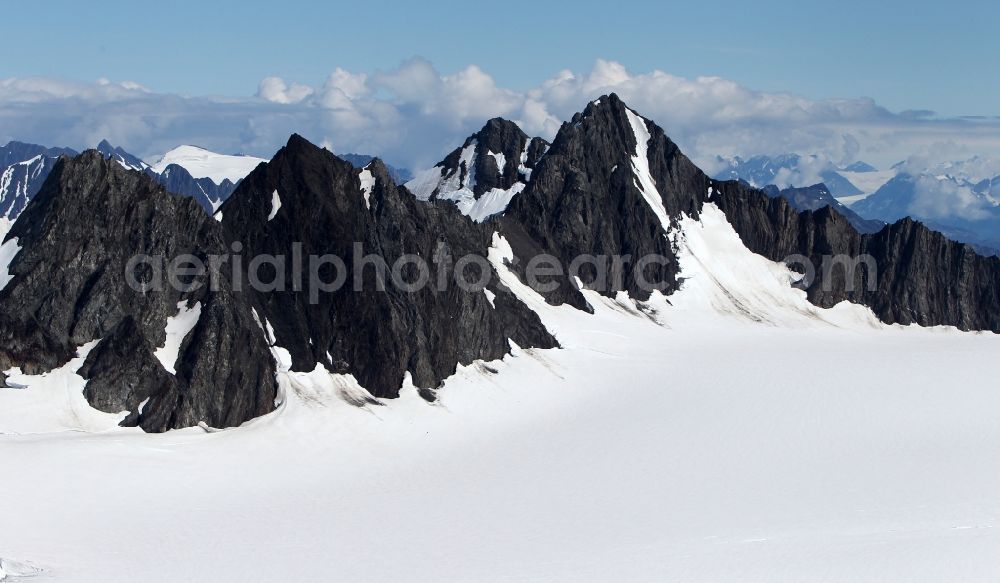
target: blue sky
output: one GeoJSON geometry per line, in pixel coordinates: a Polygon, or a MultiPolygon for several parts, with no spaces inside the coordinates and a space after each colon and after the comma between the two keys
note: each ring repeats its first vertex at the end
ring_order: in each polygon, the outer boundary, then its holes
{"type": "Polygon", "coordinates": [[[264,76],[276,75],[303,83],[320,83],[334,67],[364,71],[390,69],[414,55],[429,59],[445,74],[474,63],[488,72],[503,86],[521,90],[535,85],[561,69],[586,70],[599,58],[619,61],[638,72],[660,69],[680,76],[718,75],[762,91],[789,91],[813,98],[869,96],[892,110],[927,109],[946,115],[1000,115],[1000,82],[995,60],[1000,53],[1000,9],[994,1],[927,2],[888,0],[857,2],[718,2],[709,0],[617,2],[443,2],[212,1],[156,3],[110,0],[95,3],[57,0],[41,6],[30,2],[4,3],[4,56],[0,76],[53,75],[88,81],[101,77],[136,81],[156,91],[192,94],[250,95],[264,76]]]}
{"type": "Polygon", "coordinates": [[[4,5],[4,50],[0,72],[0,144],[13,139],[82,149],[105,138],[149,160],[180,144],[196,144],[218,151],[270,156],[294,131],[337,152],[364,152],[413,169],[433,164],[492,116],[516,120],[528,133],[551,139],[561,123],[595,97],[613,91],[664,128],[706,170],[721,156],[788,153],[818,154],[841,164],[860,159],[884,167],[914,157],[931,162],[985,156],[1000,159],[1000,82],[994,61],[1000,53],[1000,9],[990,2],[974,0],[929,4],[898,0],[811,4],[765,1],[733,3],[691,0],[684,2],[407,2],[185,1],[148,5],[115,0],[87,3],[54,0],[40,7],[23,1],[4,5]]]}

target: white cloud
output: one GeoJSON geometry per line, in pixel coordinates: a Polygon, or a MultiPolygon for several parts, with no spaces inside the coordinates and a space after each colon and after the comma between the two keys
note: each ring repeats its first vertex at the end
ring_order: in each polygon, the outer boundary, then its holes
{"type": "Polygon", "coordinates": [[[336,151],[378,154],[395,163],[416,168],[433,164],[491,117],[502,116],[518,121],[529,134],[552,138],[562,122],[602,93],[615,92],[640,113],[656,121],[699,164],[710,165],[715,156],[795,153],[817,154],[824,160],[844,162],[859,158],[883,167],[916,154],[931,164],[980,154],[1000,159],[1000,120],[935,119],[924,114],[892,113],[868,98],[813,100],[791,94],[760,92],[719,77],[684,78],[660,71],[634,73],[618,62],[599,60],[589,72],[561,71],[526,92],[500,87],[489,74],[473,64],[451,74],[442,74],[428,61],[416,57],[389,71],[353,72],[336,68],[322,85],[313,87],[272,76],[261,81],[255,97],[186,97],[154,93],[134,83],[105,81],[86,83],[44,78],[0,79],[0,138],[84,147],[105,138],[150,159],[180,143],[193,143],[228,153],[241,151],[269,157],[295,131],[336,151]]]}
{"type": "Polygon", "coordinates": [[[908,210],[912,215],[931,219],[944,219],[956,217],[971,221],[985,220],[995,217],[995,209],[991,203],[983,197],[978,195],[966,184],[961,184],[953,180],[929,175],[921,175],[916,180],[913,199],[908,210]]]}
{"type": "Polygon", "coordinates": [[[287,86],[284,80],[278,77],[266,77],[260,83],[258,89],[257,96],[268,101],[281,104],[289,104],[298,103],[310,96],[314,92],[311,87],[294,83],[287,86]]]}

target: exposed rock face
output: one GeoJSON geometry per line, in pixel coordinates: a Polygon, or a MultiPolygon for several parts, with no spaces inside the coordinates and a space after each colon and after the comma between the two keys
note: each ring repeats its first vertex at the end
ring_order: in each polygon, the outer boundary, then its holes
{"type": "MultiPolygon", "coordinates": [[[[631,256],[631,262],[622,267],[621,285],[605,291],[609,293],[622,288],[639,299],[648,298],[652,290],[638,285],[636,261],[645,256],[657,256],[671,260],[666,264],[651,264],[643,270],[645,280],[669,294],[679,288],[675,248],[668,236],[668,229],[682,213],[697,215],[701,198],[711,181],[693,165],[654,123],[633,115],[614,94],[593,102],[570,122],[563,125],[549,149],[538,161],[526,190],[514,199],[501,220],[501,231],[509,240],[519,261],[517,267],[523,275],[530,258],[542,253],[554,255],[567,268],[576,257],[586,254],[631,256]],[[648,172],[655,182],[655,190],[647,195],[657,199],[663,210],[658,212],[646,199],[640,187],[633,158],[639,145],[634,123],[640,124],[639,133],[647,132],[648,172]]],[[[547,296],[548,301],[558,304],[566,302],[584,309],[588,309],[571,277],[556,278],[559,288],[547,296]]],[[[585,284],[596,274],[585,267],[580,272],[585,284]]]]}
{"type": "MultiPolygon", "coordinates": [[[[363,168],[376,159],[376,157],[370,155],[351,153],[346,154],[338,154],[339,157],[348,162],[354,167],[359,169],[363,168]]],[[[412,179],[412,173],[408,168],[395,167],[388,164],[384,164],[392,180],[397,184],[402,184],[412,179]]]]}
{"type": "MultiPolygon", "coordinates": [[[[636,152],[637,137],[630,125],[627,107],[613,94],[597,100],[562,127],[548,152],[539,162],[525,191],[514,198],[501,220],[501,232],[511,241],[522,276],[526,260],[539,253],[553,254],[565,266],[580,254],[629,254],[634,258],[651,253],[673,259],[677,255],[666,234],[682,213],[696,217],[705,202],[718,204],[750,250],[780,262],[798,255],[808,257],[817,271],[808,290],[810,301],[826,308],[844,300],[868,306],[887,323],[957,326],[962,329],[1000,331],[1000,259],[980,256],[971,246],[956,243],[908,218],[869,234],[861,234],[851,222],[830,206],[800,213],[783,197],[775,197],[737,181],[721,182],[710,180],[651,122],[644,123],[649,133],[646,162],[669,220],[666,228],[642,193],[631,156],[636,152]],[[867,268],[861,263],[848,282],[843,265],[832,262],[835,256],[857,259],[869,256],[877,267],[877,281],[869,285],[867,268]],[[824,260],[835,267],[824,273],[824,260]]],[[[567,303],[587,309],[569,277],[561,277],[558,289],[546,297],[552,303],[567,303]]],[[[645,280],[660,282],[666,294],[680,287],[675,261],[648,274],[645,280]]],[[[601,290],[608,295],[621,288],[642,299],[649,294],[634,286],[634,269],[625,267],[624,286],[601,290]]]]}
{"type": "MultiPolygon", "coordinates": [[[[510,352],[509,339],[524,347],[554,347],[556,343],[537,318],[493,276],[488,289],[496,296],[492,303],[485,292],[472,293],[459,289],[446,256],[455,261],[466,255],[487,257],[492,231],[464,217],[449,201],[422,202],[393,183],[384,165],[376,159],[363,171],[295,135],[273,160],[248,175],[222,209],[226,241],[242,243],[245,256],[265,254],[293,258],[295,242],[300,244],[307,269],[309,256],[335,255],[346,262],[344,286],[311,299],[307,286],[301,291],[294,290],[292,259],[286,260],[286,290],[254,293],[254,306],[274,329],[277,344],[291,351],[294,370],[312,370],[319,364],[336,373],[351,373],[376,397],[396,397],[407,371],[418,388],[435,388],[461,364],[499,358],[510,352]],[[430,284],[410,293],[391,282],[391,266],[407,253],[426,261],[430,284]],[[385,291],[377,291],[376,269],[369,265],[356,277],[355,243],[361,244],[362,254],[375,254],[387,262],[385,291]],[[441,280],[449,282],[446,289],[438,287],[441,280]]],[[[415,268],[401,271],[405,283],[417,281],[415,268]]],[[[320,272],[324,281],[335,281],[334,268],[329,266],[320,272]]]]}
{"type": "Polygon", "coordinates": [[[880,319],[888,323],[955,326],[964,330],[989,330],[1000,333],[1000,258],[978,255],[971,246],[955,242],[911,219],[903,219],[873,234],[860,234],[845,218],[829,207],[815,211],[797,212],[783,198],[770,198],[763,193],[734,182],[718,183],[719,195],[712,199],[724,212],[749,249],[776,261],[783,261],[794,255],[804,255],[816,269],[815,278],[807,289],[810,300],[821,307],[830,307],[844,300],[869,306],[880,319]],[[870,273],[865,262],[856,263],[852,278],[842,264],[833,264],[831,258],[839,255],[851,258],[870,257],[876,273],[870,273]],[[834,268],[827,271],[822,268],[825,259],[834,268]]]}
{"type": "Polygon", "coordinates": [[[457,173],[470,174],[475,177],[472,189],[477,198],[492,189],[507,190],[528,178],[538,160],[548,147],[547,143],[539,138],[529,138],[515,123],[499,118],[495,118],[488,121],[480,131],[468,139],[462,149],[454,150],[442,163],[446,175],[453,175],[457,173]],[[463,149],[471,147],[475,149],[471,165],[465,164],[461,158],[463,149]]]}
{"type": "Polygon", "coordinates": [[[207,286],[184,293],[167,285],[160,291],[141,293],[128,285],[125,272],[130,258],[138,254],[171,259],[188,253],[204,260],[209,253],[224,253],[220,227],[191,199],[172,196],[143,173],[128,171],[92,150],[75,159],[62,159],[8,236],[18,238],[21,249],[9,268],[14,278],[0,293],[0,370],[15,365],[30,373],[52,370],[71,359],[80,345],[102,338],[83,370],[96,381],[86,391],[93,404],[110,412],[134,411],[139,398],[151,397],[143,415],[134,415],[129,419],[152,431],[194,425],[201,421],[218,426],[235,425],[272,410],[276,390],[275,367],[262,329],[255,323],[248,304],[232,292],[230,283],[221,277],[216,292],[207,286]],[[202,304],[202,316],[181,345],[173,385],[164,381],[165,368],[150,358],[151,347],[164,346],[166,319],[176,315],[181,302],[202,304]]]}

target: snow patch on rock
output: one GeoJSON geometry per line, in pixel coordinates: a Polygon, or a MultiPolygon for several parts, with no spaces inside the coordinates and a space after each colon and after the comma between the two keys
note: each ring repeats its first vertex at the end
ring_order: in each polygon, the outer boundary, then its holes
{"type": "Polygon", "coordinates": [[[499,174],[502,175],[504,172],[506,164],[506,159],[505,154],[501,153],[495,153],[489,150],[488,154],[495,159],[499,174]]]}
{"type": "Polygon", "coordinates": [[[374,177],[366,166],[360,173],[359,177],[360,181],[361,192],[364,198],[366,208],[370,209],[370,196],[375,184],[375,180],[374,177]]]}
{"type": "Polygon", "coordinates": [[[670,222],[660,194],[650,171],[648,157],[648,143],[651,139],[646,120],[627,108],[626,113],[637,143],[635,153],[632,157],[633,170],[635,177],[635,184],[660,221],[665,231],[670,231],[670,222]]]}
{"type": "Polygon", "coordinates": [[[280,196],[277,190],[275,189],[272,194],[271,206],[271,210],[267,219],[268,222],[272,221],[276,216],[282,205],[282,201],[280,196]]]}
{"type": "MultiPolygon", "coordinates": [[[[0,245],[0,290],[1,292],[14,277],[9,270],[11,263],[21,250],[19,243],[19,239],[15,237],[0,245]]],[[[0,236],[0,240],[7,234],[3,232],[0,236]]]]}
{"type": "Polygon", "coordinates": [[[172,375],[176,374],[175,366],[178,359],[181,346],[184,340],[197,324],[200,319],[202,307],[200,302],[196,302],[193,307],[188,307],[187,302],[183,301],[178,304],[178,315],[168,318],[165,329],[166,335],[165,344],[157,349],[154,354],[168,372],[172,375]]]}

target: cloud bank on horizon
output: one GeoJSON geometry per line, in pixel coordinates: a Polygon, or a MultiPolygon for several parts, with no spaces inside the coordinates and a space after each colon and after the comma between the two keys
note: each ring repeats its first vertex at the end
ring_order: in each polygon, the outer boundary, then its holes
{"type": "Polygon", "coordinates": [[[891,112],[867,98],[814,100],[788,93],[759,92],[720,77],[683,78],[659,70],[636,74],[615,61],[598,60],[589,72],[560,71],[536,87],[521,91],[502,87],[484,70],[472,64],[453,74],[442,74],[427,60],[414,57],[393,70],[368,73],[335,69],[322,85],[310,86],[271,76],[262,80],[254,96],[187,96],[153,92],[135,83],[101,80],[92,83],[40,77],[0,79],[0,142],[14,139],[53,146],[90,147],[104,138],[150,160],[180,144],[193,144],[224,153],[242,152],[269,158],[294,131],[339,153],[356,152],[377,155],[392,163],[418,168],[431,166],[491,117],[500,116],[517,121],[527,133],[551,139],[561,124],[597,96],[615,91],[637,111],[659,123],[684,151],[707,170],[715,170],[715,156],[796,153],[816,154],[844,164],[859,159],[885,166],[910,157],[930,164],[975,156],[1000,157],[1000,118],[938,118],[928,111],[891,112]]]}

